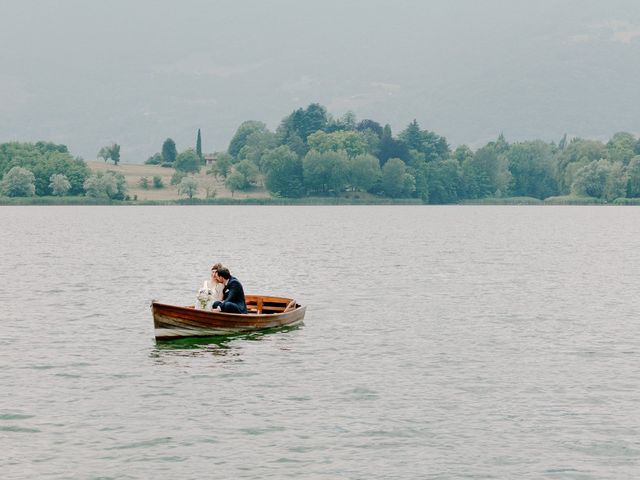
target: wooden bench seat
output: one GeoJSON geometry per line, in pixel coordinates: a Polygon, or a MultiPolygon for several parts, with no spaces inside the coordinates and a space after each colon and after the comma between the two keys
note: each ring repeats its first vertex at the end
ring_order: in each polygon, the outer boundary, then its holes
{"type": "Polygon", "coordinates": [[[291,305],[295,306],[295,301],[291,299],[254,295],[246,295],[245,299],[247,307],[247,311],[250,313],[264,314],[285,312],[287,308],[292,309],[291,305]]]}

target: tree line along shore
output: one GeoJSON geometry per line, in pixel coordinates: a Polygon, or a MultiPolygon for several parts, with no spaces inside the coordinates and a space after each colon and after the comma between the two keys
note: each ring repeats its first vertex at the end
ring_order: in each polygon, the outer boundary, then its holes
{"type": "Polygon", "coordinates": [[[272,133],[262,121],[245,121],[238,127],[226,151],[203,154],[201,131],[197,131],[194,147],[180,152],[170,137],[143,164],[121,163],[118,143],[101,147],[96,156],[102,160],[88,161],[72,155],[67,146],[46,142],[12,142],[0,144],[0,204],[10,204],[387,204],[640,204],[640,139],[627,132],[617,132],[607,142],[563,136],[557,143],[534,140],[510,143],[501,135],[474,151],[464,144],[452,149],[444,137],[423,128],[414,120],[395,136],[389,126],[370,119],[359,120],[350,112],[336,119],[320,104],[312,104],[287,115],[272,133]]]}

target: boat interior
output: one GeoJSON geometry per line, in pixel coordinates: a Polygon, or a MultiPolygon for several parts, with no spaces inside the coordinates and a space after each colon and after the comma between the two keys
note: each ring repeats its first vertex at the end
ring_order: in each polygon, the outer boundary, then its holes
{"type": "Polygon", "coordinates": [[[245,298],[248,313],[261,314],[269,314],[286,312],[295,309],[297,305],[295,299],[284,298],[280,297],[275,297],[256,295],[246,295],[245,298]]]}

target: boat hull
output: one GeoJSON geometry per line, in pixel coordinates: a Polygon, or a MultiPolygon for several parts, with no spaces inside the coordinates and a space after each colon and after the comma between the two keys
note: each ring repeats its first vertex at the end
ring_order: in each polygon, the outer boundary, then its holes
{"type": "Polygon", "coordinates": [[[223,336],[263,330],[280,327],[297,325],[302,324],[307,307],[296,304],[287,311],[268,313],[259,313],[237,314],[199,310],[192,307],[176,306],[153,301],[151,307],[153,316],[156,340],[168,340],[180,338],[218,336],[223,336]]]}

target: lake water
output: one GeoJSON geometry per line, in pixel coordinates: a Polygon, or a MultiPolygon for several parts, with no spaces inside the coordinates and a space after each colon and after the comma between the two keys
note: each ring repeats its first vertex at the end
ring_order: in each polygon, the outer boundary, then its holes
{"type": "Polygon", "coordinates": [[[631,207],[551,207],[399,206],[279,207],[210,206],[186,207],[51,207],[0,207],[0,476],[4,479],[290,478],[303,479],[433,479],[486,478],[569,479],[638,478],[640,469],[640,209],[631,207]],[[155,343],[149,304],[152,298],[176,304],[190,304],[214,261],[227,263],[249,292],[288,295],[309,306],[304,326],[287,331],[212,341],[155,343]]]}

